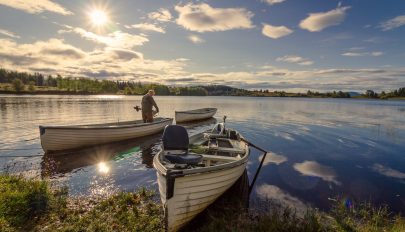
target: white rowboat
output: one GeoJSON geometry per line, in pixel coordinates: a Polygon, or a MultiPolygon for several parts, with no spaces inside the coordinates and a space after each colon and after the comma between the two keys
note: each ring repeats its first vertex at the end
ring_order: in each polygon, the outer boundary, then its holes
{"type": "Polygon", "coordinates": [[[141,120],[123,122],[99,124],[85,125],[61,126],[39,126],[41,143],[42,147],[45,152],[59,151],[63,150],[72,149],[124,140],[134,138],[155,134],[161,132],[166,126],[171,124],[173,120],[172,118],[155,118],[153,123],[145,123],[141,120]]]}
{"type": "Polygon", "coordinates": [[[214,116],[217,111],[217,109],[215,108],[201,108],[203,109],[198,109],[186,111],[175,111],[175,117],[176,123],[186,122],[193,121],[201,120],[210,118],[214,116]]]}
{"type": "Polygon", "coordinates": [[[183,136],[180,127],[184,129],[183,127],[176,125],[168,126],[163,135],[163,149],[154,157],[153,164],[157,172],[157,178],[161,200],[164,206],[166,230],[171,231],[177,231],[191,220],[211,204],[236,182],[243,173],[246,167],[249,155],[249,149],[247,144],[240,140],[240,135],[234,130],[217,130],[218,126],[223,128],[223,123],[219,123],[212,131],[195,135],[188,140],[188,135],[183,136]],[[188,151],[189,142],[193,146],[197,146],[200,152],[202,148],[204,153],[196,154],[188,151]],[[186,136],[187,142],[180,142],[181,146],[170,140],[184,140],[186,136]]]}

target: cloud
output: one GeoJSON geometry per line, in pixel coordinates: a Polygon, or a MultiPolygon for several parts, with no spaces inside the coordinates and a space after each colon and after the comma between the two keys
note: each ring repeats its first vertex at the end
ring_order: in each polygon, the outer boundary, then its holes
{"type": "Polygon", "coordinates": [[[99,35],[92,32],[87,31],[81,28],[73,28],[69,26],[65,26],[68,30],[61,30],[57,33],[75,33],[88,40],[93,41],[97,43],[103,44],[110,47],[131,49],[136,46],[140,46],[149,41],[149,39],[145,37],[140,35],[136,35],[125,33],[126,32],[117,31],[110,33],[105,36],[99,35]]]}
{"type": "Polygon", "coordinates": [[[405,179],[405,173],[399,171],[386,166],[380,165],[382,164],[375,164],[373,165],[372,169],[376,172],[382,175],[389,177],[400,179],[405,179]]]}
{"type": "Polygon", "coordinates": [[[382,29],[382,31],[394,30],[393,29],[403,26],[404,24],[405,26],[405,15],[401,15],[394,18],[384,22],[380,23],[380,25],[378,27],[382,29]]]}
{"type": "Polygon", "coordinates": [[[105,46],[103,49],[97,49],[87,52],[73,46],[60,39],[52,39],[45,41],[38,41],[31,44],[19,44],[14,41],[6,39],[0,39],[0,47],[5,48],[0,51],[0,62],[3,68],[27,72],[35,72],[40,71],[44,74],[60,74],[65,76],[86,77],[93,77],[101,79],[120,80],[130,80],[166,83],[164,79],[168,79],[188,75],[184,70],[186,59],[181,58],[173,60],[153,60],[144,58],[143,54],[129,49],[105,46]]]}
{"type": "Polygon", "coordinates": [[[303,29],[305,29],[311,32],[318,32],[328,27],[338,25],[344,20],[346,13],[347,10],[350,9],[350,6],[343,7],[339,6],[339,7],[333,10],[327,12],[313,13],[309,14],[309,16],[300,22],[299,26],[303,29]]]}
{"type": "Polygon", "coordinates": [[[374,51],[376,52],[346,52],[340,55],[345,56],[354,57],[369,56],[373,56],[375,57],[383,55],[385,53],[378,51],[374,51]]]}
{"type": "Polygon", "coordinates": [[[196,44],[205,42],[203,39],[196,35],[192,35],[188,36],[188,39],[192,42],[196,44]]]}
{"type": "Polygon", "coordinates": [[[294,63],[305,66],[314,64],[312,63],[314,62],[310,60],[299,56],[293,55],[285,55],[287,56],[279,57],[275,60],[278,61],[291,63],[294,63]]]}
{"type": "Polygon", "coordinates": [[[128,26],[124,26],[127,28],[132,28],[139,29],[145,31],[152,31],[161,33],[165,33],[166,32],[164,28],[157,26],[153,24],[146,23],[143,23],[139,24],[135,24],[128,26]]]}
{"type": "Polygon", "coordinates": [[[151,20],[152,19],[163,22],[169,22],[172,18],[172,16],[169,10],[162,8],[161,7],[158,11],[149,13],[148,16],[151,20]]]}
{"type": "Polygon", "coordinates": [[[0,58],[6,65],[9,64],[17,65],[18,66],[23,65],[30,66],[28,65],[40,64],[52,66],[53,65],[57,65],[61,63],[66,63],[67,65],[70,61],[85,58],[87,53],[71,45],[65,44],[63,40],[55,39],[51,39],[47,41],[38,41],[32,44],[18,44],[11,40],[6,40],[0,39],[0,45],[4,48],[0,53],[0,58]]]}
{"type": "Polygon", "coordinates": [[[116,59],[125,60],[139,59],[143,59],[143,54],[130,50],[124,49],[110,48],[106,48],[106,51],[110,52],[112,55],[111,57],[116,59]]]}
{"type": "Polygon", "coordinates": [[[341,185],[339,184],[341,183],[336,180],[336,174],[334,170],[328,166],[322,165],[314,161],[305,161],[302,163],[295,163],[293,166],[295,170],[299,172],[303,175],[308,176],[318,177],[324,180],[325,181],[334,183],[337,185],[341,185]]]}
{"type": "Polygon", "coordinates": [[[281,3],[285,1],[286,0],[263,0],[263,2],[265,2],[269,4],[270,5],[281,3]]]}
{"type": "Polygon", "coordinates": [[[132,49],[121,47],[111,47],[105,44],[96,47],[92,50],[85,51],[60,39],[52,39],[30,43],[19,43],[9,38],[0,40],[0,63],[3,68],[27,72],[43,72],[43,74],[54,74],[58,73],[65,76],[88,77],[94,77],[102,79],[143,81],[167,84],[202,85],[219,84],[240,88],[257,89],[282,90],[292,92],[305,92],[309,89],[322,92],[334,90],[365,92],[368,88],[377,91],[390,91],[396,89],[400,86],[405,86],[405,68],[384,67],[372,69],[368,68],[346,69],[340,68],[332,69],[292,70],[285,68],[278,68],[270,65],[254,68],[249,68],[249,71],[217,72],[194,72],[188,70],[190,63],[188,59],[178,57],[173,59],[157,60],[146,57],[141,53],[132,49]]]}
{"type": "Polygon", "coordinates": [[[266,36],[271,38],[276,39],[286,36],[292,33],[293,31],[290,29],[284,26],[271,26],[273,25],[263,23],[263,25],[262,34],[266,36]]]}
{"type": "Polygon", "coordinates": [[[193,4],[189,3],[189,4],[183,6],[177,5],[174,9],[179,13],[179,17],[176,19],[176,23],[191,31],[203,32],[222,31],[230,30],[235,29],[244,29],[253,28],[251,18],[253,17],[253,13],[243,8],[214,8],[209,5],[205,3],[197,4],[193,4]]]}
{"type": "Polygon", "coordinates": [[[21,37],[12,32],[2,29],[0,29],[0,34],[2,34],[9,37],[14,38],[19,38],[21,37]]]}
{"type": "Polygon", "coordinates": [[[49,0],[0,0],[0,4],[30,13],[35,14],[41,13],[45,11],[48,11],[64,15],[73,15],[73,13],[66,9],[62,6],[49,0]]]}

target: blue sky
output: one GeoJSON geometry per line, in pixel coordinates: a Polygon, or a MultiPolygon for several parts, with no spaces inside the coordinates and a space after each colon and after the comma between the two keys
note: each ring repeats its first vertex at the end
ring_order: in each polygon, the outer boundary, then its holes
{"type": "Polygon", "coordinates": [[[367,89],[390,90],[405,86],[405,0],[354,0],[348,1],[318,0],[180,1],[155,0],[117,1],[39,0],[35,1],[13,0],[0,0],[0,66],[8,69],[49,74],[60,74],[68,76],[82,76],[101,79],[126,80],[162,83],[172,85],[221,84],[252,89],[284,90],[293,92],[310,90],[329,91],[333,90],[362,91],[367,89]],[[94,16],[95,11],[100,12],[94,16]]]}

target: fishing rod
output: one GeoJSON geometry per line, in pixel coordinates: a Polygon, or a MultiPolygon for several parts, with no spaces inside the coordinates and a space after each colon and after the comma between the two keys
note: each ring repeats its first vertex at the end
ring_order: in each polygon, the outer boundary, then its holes
{"type": "MultiPolygon", "coordinates": [[[[137,106],[133,107],[136,111],[137,112],[141,111],[142,109],[140,106],[136,105],[137,106]]],[[[152,110],[153,117],[159,116],[157,115],[160,114],[156,111],[152,110]]]]}

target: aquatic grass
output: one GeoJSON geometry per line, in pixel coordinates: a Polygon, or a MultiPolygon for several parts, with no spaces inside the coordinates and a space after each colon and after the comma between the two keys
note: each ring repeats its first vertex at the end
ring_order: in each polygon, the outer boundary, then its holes
{"type": "Polygon", "coordinates": [[[240,203],[231,201],[217,202],[217,206],[212,206],[202,215],[197,220],[200,222],[193,222],[182,231],[188,231],[192,229],[199,232],[218,231],[253,231],[308,232],[320,232],[327,231],[342,232],[346,231],[359,232],[400,232],[405,231],[405,218],[400,215],[393,215],[387,206],[375,207],[369,203],[361,203],[354,208],[337,202],[329,212],[324,212],[311,208],[309,208],[304,211],[297,211],[297,209],[283,206],[274,201],[268,200],[259,203],[260,207],[249,210],[240,203]]]}
{"type": "Polygon", "coordinates": [[[41,225],[35,229],[38,231],[113,231],[163,231],[163,214],[161,206],[153,200],[155,193],[143,188],[134,193],[126,192],[121,192],[101,201],[94,201],[89,203],[87,199],[77,199],[73,202],[71,202],[71,206],[66,209],[65,215],[56,214],[56,220],[49,222],[43,222],[47,225],[44,229],[41,225]]]}
{"type": "Polygon", "coordinates": [[[51,209],[58,200],[55,194],[51,192],[47,182],[27,179],[18,176],[0,175],[0,217],[4,220],[11,226],[23,225],[33,220],[38,216],[44,214],[51,209]]]}
{"type": "MultiPolygon", "coordinates": [[[[25,179],[19,176],[0,175],[0,231],[4,232],[23,231],[107,231],[164,231],[163,212],[161,205],[156,199],[156,194],[152,191],[142,188],[135,192],[121,192],[103,199],[99,198],[86,197],[74,198],[68,197],[67,189],[52,190],[47,181],[25,179]]],[[[269,200],[259,202],[260,206],[248,209],[246,203],[240,201],[244,196],[239,196],[233,188],[229,195],[225,195],[189,224],[183,231],[297,231],[301,232],[312,231],[334,231],[338,232],[349,231],[360,232],[373,231],[399,232],[405,231],[405,218],[400,215],[393,215],[387,206],[375,207],[369,203],[351,204],[338,200],[329,212],[323,212],[310,208],[303,211],[284,206],[279,203],[269,200]]]]}

